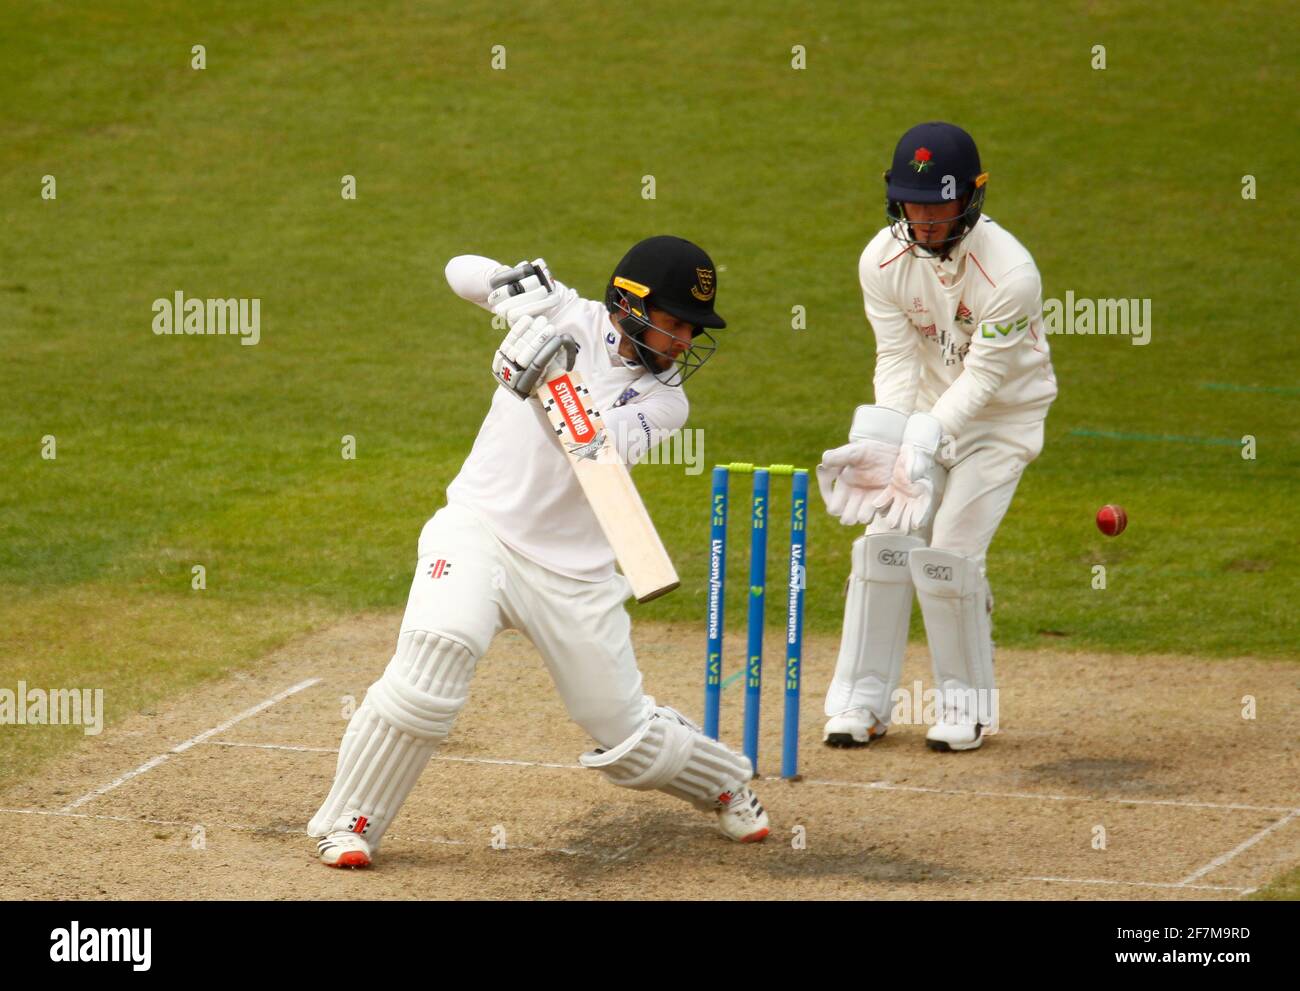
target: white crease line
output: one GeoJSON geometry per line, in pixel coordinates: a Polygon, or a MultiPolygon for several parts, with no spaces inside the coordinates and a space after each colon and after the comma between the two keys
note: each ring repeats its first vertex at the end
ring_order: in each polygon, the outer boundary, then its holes
{"type": "Polygon", "coordinates": [[[245,743],[221,741],[205,741],[206,745],[227,747],[290,751],[337,754],[339,748],[326,748],[290,745],[245,743]]]}
{"type": "MultiPolygon", "coordinates": [[[[131,823],[141,823],[155,825],[180,826],[189,826],[200,825],[196,823],[171,820],[98,814],[77,813],[52,810],[28,809],[0,808],[0,814],[26,815],[131,823]]],[[[240,827],[233,826],[225,828],[248,830],[252,827],[240,827]]]]}
{"type": "Polygon", "coordinates": [[[259,827],[187,821],[70,812],[63,810],[51,810],[0,808],[0,814],[27,815],[128,823],[189,827],[200,826],[222,828],[235,831],[263,833],[300,833],[305,835],[305,829],[295,829],[287,827],[259,827]]]}
{"type": "Polygon", "coordinates": [[[828,780],[804,780],[803,784],[823,786],[850,787],[875,790],[926,793],[942,795],[1063,801],[1101,802],[1120,804],[1166,806],[1186,808],[1201,808],[1243,811],[1289,812],[1287,807],[1258,806],[1230,803],[1219,803],[1173,800],[1160,800],[1103,796],[1061,795],[1046,793],[1027,793],[935,788],[930,787],[895,785],[885,781],[867,782],[855,782],[828,780]]]}
{"type": "MultiPolygon", "coordinates": [[[[244,832],[307,836],[305,828],[279,827],[260,827],[212,822],[195,822],[72,812],[49,810],[0,808],[0,814],[26,815],[126,823],[184,827],[191,828],[198,826],[244,832]]],[[[502,850],[518,850],[530,852],[562,854],[572,856],[591,856],[603,860],[619,859],[627,850],[618,851],[614,854],[605,854],[595,850],[587,851],[570,848],[552,848],[521,844],[508,844],[502,850]]],[[[423,837],[416,841],[440,845],[476,847],[485,845],[468,841],[436,837],[423,837]]]]}
{"type": "MultiPolygon", "coordinates": [[[[966,796],[1030,800],[1102,802],[1119,804],[1218,809],[1238,811],[1293,812],[1291,808],[1283,806],[1259,806],[1242,804],[1112,797],[1108,796],[1061,795],[1046,793],[1021,793],[895,785],[885,781],[861,782],[831,780],[803,779],[800,783],[809,785],[923,793],[957,796],[966,796]]],[[[435,755],[435,760],[476,764],[567,769],[585,769],[582,765],[503,759],[460,757],[435,755]]],[[[317,748],[291,745],[243,743],[223,741],[210,741],[208,745],[305,752],[338,753],[338,748],[317,748]]],[[[768,776],[757,780],[779,781],[784,779],[768,776]]]]}
{"type": "Polygon", "coordinates": [[[1227,853],[1217,858],[1189,875],[1180,883],[1187,885],[1208,873],[1220,867],[1273,832],[1300,816],[1300,809],[1293,809],[1286,815],[1258,832],[1227,853]]]}
{"type": "MultiPolygon", "coordinates": [[[[197,825],[243,832],[306,835],[305,829],[285,827],[258,827],[213,823],[196,823],[183,821],[46,810],[0,808],[0,814],[28,815],[155,825],[190,827],[197,825]]],[[[1212,885],[1200,885],[1184,882],[1140,882],[1113,880],[1024,876],[1015,876],[1015,880],[1042,882],[1169,888],[1185,888],[1201,890],[1227,891],[1248,895],[1259,889],[1212,885]]],[[[506,850],[516,849],[532,852],[555,853],[573,856],[589,856],[609,862],[625,859],[639,844],[640,840],[611,854],[567,848],[550,848],[519,844],[506,846],[506,850]]],[[[434,837],[423,839],[435,845],[461,846],[468,847],[479,845],[468,841],[434,837]]],[[[698,829],[712,829],[700,825],[698,829]]]]}
{"type": "MultiPolygon", "coordinates": [[[[566,769],[583,769],[582,765],[502,759],[459,757],[435,754],[432,759],[442,761],[496,765],[535,767],[566,769]]],[[[322,748],[290,745],[245,743],[228,741],[207,741],[206,745],[228,747],[338,754],[338,748],[322,748]]]]}
{"type": "Polygon", "coordinates": [[[321,678],[311,678],[282,691],[234,717],[179,744],[169,751],[151,758],[143,764],[97,789],[84,795],[65,806],[61,811],[69,812],[161,764],[173,756],[181,753],[217,734],[223,732],[243,720],[260,712],[286,698],[320,682],[321,678]]]}
{"type": "Polygon", "coordinates": [[[1016,880],[1040,882],[1148,887],[1171,889],[1191,889],[1234,892],[1245,895],[1253,892],[1258,889],[1213,885],[1196,885],[1183,882],[1140,882],[1100,879],[1025,876],[1017,876],[1016,880]]]}

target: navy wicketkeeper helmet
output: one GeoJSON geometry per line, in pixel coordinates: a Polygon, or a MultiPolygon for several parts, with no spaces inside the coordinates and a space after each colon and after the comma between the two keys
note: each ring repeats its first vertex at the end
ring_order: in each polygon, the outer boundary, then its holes
{"type": "Polygon", "coordinates": [[[906,132],[896,146],[891,167],[884,175],[886,184],[887,216],[891,231],[898,240],[946,256],[977,223],[982,211],[988,174],[981,171],[979,154],[973,138],[962,128],[949,123],[930,122],[917,125],[906,132]],[[902,208],[902,203],[939,203],[952,200],[960,201],[964,206],[949,236],[942,241],[938,252],[918,243],[913,237],[902,208]]]}

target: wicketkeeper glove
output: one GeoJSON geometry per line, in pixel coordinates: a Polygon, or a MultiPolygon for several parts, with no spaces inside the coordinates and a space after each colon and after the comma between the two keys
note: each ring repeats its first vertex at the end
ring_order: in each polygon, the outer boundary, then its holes
{"type": "Polygon", "coordinates": [[[876,513],[872,502],[889,484],[907,419],[906,414],[883,407],[864,405],[856,408],[849,436],[851,443],[825,452],[816,470],[820,490],[828,511],[847,526],[869,524],[876,513]]]}
{"type": "Polygon", "coordinates": [[[888,508],[885,525],[893,529],[908,531],[919,529],[928,522],[933,502],[935,456],[942,439],[942,425],[938,419],[927,413],[914,413],[908,419],[888,486],[872,502],[874,510],[882,512],[888,508]]]}

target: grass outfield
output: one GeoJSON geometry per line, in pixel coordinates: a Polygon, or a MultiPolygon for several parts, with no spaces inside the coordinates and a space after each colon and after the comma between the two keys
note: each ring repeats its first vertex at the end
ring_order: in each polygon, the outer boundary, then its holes
{"type": "Polygon", "coordinates": [[[1250,896],[1252,900],[1271,901],[1300,901],[1300,868],[1296,868],[1278,878],[1264,888],[1250,896]]]}
{"type": "MultiPolygon", "coordinates": [[[[1054,337],[1053,356],[1061,386],[1042,457],[1029,470],[990,555],[1000,644],[1088,649],[1296,657],[1295,477],[1300,464],[1300,359],[1276,293],[1294,270],[1294,248],[1269,246],[1267,232],[1293,229],[1295,8],[1279,3],[1238,8],[1163,2],[1120,13],[1120,5],[992,4],[956,25],[946,7],[870,15],[827,2],[816,16],[772,2],[713,12],[673,2],[630,24],[578,4],[514,10],[473,2],[446,16],[408,4],[162,4],[19,6],[6,13],[0,86],[0,402],[0,686],[94,684],[107,689],[111,718],[255,657],[293,633],[349,612],[404,602],[419,529],[467,452],[493,389],[488,367],[496,339],[485,315],[450,294],[440,269],[457,252],[547,258],[558,277],[596,295],[625,247],[649,233],[675,232],[703,243],[720,267],[718,306],[731,323],[716,359],[691,382],[692,426],[704,429],[706,459],[810,462],[843,439],[854,404],[869,401],[873,346],[855,283],[856,256],[882,221],[881,173],[899,133],[921,119],[954,119],[975,134],[991,177],[987,210],[1035,253],[1048,296],[1151,298],[1153,337],[1143,348],[1122,337],[1054,337]],[[261,341],[154,336],[151,303],[178,290],[197,297],[261,297],[261,341]],[[1129,532],[1107,541],[1091,522],[1105,501],[1128,508],[1129,532]],[[189,68],[193,44],[206,45],[207,69],[189,68]],[[1241,198],[1242,175],[1257,177],[1258,200],[1241,198]],[[807,46],[807,70],[790,68],[794,44],[807,46]],[[357,177],[357,200],[339,197],[344,174],[357,177]],[[1108,566],[1106,591],[1090,587],[1096,563],[1108,566]],[[193,565],[207,568],[207,589],[190,589],[193,565]],[[807,329],[790,329],[793,306],[807,307],[807,329]],[[1245,434],[1258,439],[1255,461],[1238,454],[1245,434]],[[342,436],[356,437],[357,460],[340,457],[342,436]],[[57,179],[57,200],[40,198],[45,174],[57,179]],[[491,69],[492,46],[505,45],[506,69],[491,69]],[[657,199],[642,199],[642,176],[655,176],[657,199]],[[41,459],[44,436],[56,437],[57,459],[41,459]],[[1090,67],[1096,44],[1106,45],[1106,69],[1090,67]]],[[[683,588],[635,615],[702,623],[709,476],[648,464],[636,476],[683,577],[683,588]]],[[[811,523],[807,625],[837,630],[851,533],[819,512],[811,523]]],[[[73,736],[0,733],[0,783],[73,736]]],[[[739,629],[741,585],[729,607],[739,629]]]]}

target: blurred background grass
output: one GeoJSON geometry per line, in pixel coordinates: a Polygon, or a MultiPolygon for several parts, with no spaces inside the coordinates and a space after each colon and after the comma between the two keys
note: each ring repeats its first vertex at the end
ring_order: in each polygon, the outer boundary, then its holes
{"type": "MultiPolygon", "coordinates": [[[[1121,337],[1053,337],[1060,389],[1042,457],[1030,468],[989,556],[1001,645],[1295,657],[1299,349],[1277,297],[1295,268],[1296,8],[1285,4],[994,3],[956,25],[947,7],[748,4],[743,10],[670,2],[633,17],[570,2],[503,11],[500,5],[165,3],[9,5],[0,49],[0,347],[0,614],[0,683],[96,684],[127,706],[252,658],[290,634],[355,610],[404,603],[418,534],[468,450],[494,388],[487,369],[496,340],[485,315],[449,293],[440,270],[454,253],[546,258],[559,278],[597,298],[618,257],[641,236],[672,232],[704,244],[720,267],[718,306],[730,322],[715,360],[691,381],[692,427],[704,430],[705,461],[812,462],[844,437],[853,406],[869,400],[874,347],[856,284],[856,256],[882,222],[882,173],[899,133],[920,119],[953,119],[975,134],[991,179],[987,210],[1034,252],[1049,296],[1151,298],[1154,340],[1142,348],[1121,337]],[[153,335],[151,302],[173,294],[262,298],[262,343],[153,335]],[[1108,439],[1074,430],[1258,442],[1254,462],[1230,444],[1108,439]],[[1106,501],[1129,509],[1130,530],[1110,541],[1091,522],[1106,501]],[[207,568],[207,590],[190,590],[191,565],[207,568]],[[1259,200],[1242,200],[1242,175],[1256,176],[1259,200]],[[40,459],[42,436],[57,437],[57,461],[40,459]],[[1108,589],[1092,589],[1092,565],[1107,565],[1108,589]],[[357,177],[357,200],[339,197],[344,174],[357,177]],[[194,44],[206,45],[207,69],[189,68],[194,44]],[[342,435],[356,436],[357,460],[340,457],[342,435]],[[791,69],[791,46],[806,46],[807,69],[791,69]],[[39,197],[44,174],[57,179],[57,200],[39,197]],[[807,307],[807,329],[791,329],[793,306],[807,307]],[[642,175],[655,176],[657,199],[642,199],[642,175]],[[1106,69],[1091,68],[1094,44],[1106,46],[1106,69]],[[494,45],[505,45],[506,69],[490,68],[494,45]]],[[[642,465],[635,476],[683,576],[683,589],[634,612],[636,618],[698,621],[703,626],[709,483],[679,466],[642,465]]],[[[810,528],[808,628],[837,630],[851,537],[816,504],[810,528]]],[[[733,576],[747,547],[740,489],[733,494],[733,576]]],[[[772,539],[772,581],[784,574],[780,528],[772,539]]],[[[784,522],[789,496],[780,480],[772,516],[784,522]]],[[[740,624],[742,584],[732,581],[730,615],[740,624]]]]}

